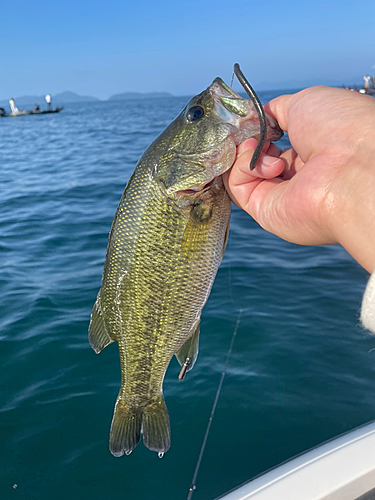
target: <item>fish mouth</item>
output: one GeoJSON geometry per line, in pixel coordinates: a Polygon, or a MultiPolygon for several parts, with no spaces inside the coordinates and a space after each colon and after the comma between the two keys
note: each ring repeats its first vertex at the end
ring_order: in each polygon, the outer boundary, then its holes
{"type": "MultiPolygon", "coordinates": [[[[215,111],[219,118],[235,127],[236,131],[232,136],[237,146],[245,140],[251,137],[259,138],[260,132],[260,122],[258,113],[253,102],[248,99],[242,97],[234,91],[218,76],[212,83],[209,88],[210,93],[215,102],[215,111]]],[[[283,132],[274,118],[265,113],[267,131],[265,140],[276,141],[283,136],[283,132]]]]}
{"type": "Polygon", "coordinates": [[[230,97],[235,99],[239,99],[244,100],[241,97],[219,77],[216,77],[213,81],[209,88],[211,93],[215,93],[218,96],[226,97],[230,97]]]}
{"type": "Polygon", "coordinates": [[[212,83],[209,88],[209,91],[216,104],[215,108],[220,118],[227,122],[234,124],[240,119],[252,119],[258,116],[257,115],[252,102],[240,96],[234,91],[218,76],[212,83]]]}

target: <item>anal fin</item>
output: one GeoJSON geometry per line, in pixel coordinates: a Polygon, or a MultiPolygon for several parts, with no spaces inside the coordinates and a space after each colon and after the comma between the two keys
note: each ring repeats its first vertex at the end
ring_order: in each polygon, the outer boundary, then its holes
{"type": "Polygon", "coordinates": [[[181,380],[184,378],[186,373],[192,369],[196,361],[199,349],[199,348],[200,317],[192,329],[192,333],[183,345],[175,355],[182,368],[177,379],[181,380]]]}
{"type": "Polygon", "coordinates": [[[92,310],[89,327],[89,338],[90,344],[93,349],[97,354],[109,344],[116,340],[113,336],[110,335],[105,324],[103,314],[100,303],[100,296],[98,296],[92,310]]]}

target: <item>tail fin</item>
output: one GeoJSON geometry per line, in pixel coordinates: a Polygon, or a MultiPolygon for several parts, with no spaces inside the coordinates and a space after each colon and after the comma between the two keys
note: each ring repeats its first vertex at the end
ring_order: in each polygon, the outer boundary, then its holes
{"type": "Polygon", "coordinates": [[[139,442],[142,427],[144,444],[148,448],[153,451],[164,453],[170,448],[170,426],[168,413],[162,394],[158,399],[154,399],[145,407],[133,407],[118,397],[116,404],[110,432],[110,442],[109,447],[112,454],[117,457],[122,456],[124,453],[128,455],[132,452],[139,442]]]}
{"type": "Polygon", "coordinates": [[[122,400],[118,398],[116,402],[110,433],[110,440],[109,447],[112,454],[117,457],[122,456],[124,453],[128,455],[132,452],[139,442],[140,438],[142,419],[142,410],[137,411],[122,400]]]}
{"type": "Polygon", "coordinates": [[[149,449],[161,453],[167,452],[170,447],[170,423],[167,408],[163,397],[161,394],[158,399],[151,401],[144,410],[143,417],[143,439],[144,445],[149,449]]]}

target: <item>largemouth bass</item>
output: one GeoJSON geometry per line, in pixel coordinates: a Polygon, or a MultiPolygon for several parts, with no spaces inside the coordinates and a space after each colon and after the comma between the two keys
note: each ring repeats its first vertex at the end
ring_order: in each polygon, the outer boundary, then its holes
{"type": "MultiPolygon", "coordinates": [[[[110,452],[116,456],[131,453],[140,440],[141,432],[146,447],[162,455],[170,446],[170,422],[162,391],[163,378],[171,359],[175,354],[182,367],[180,378],[194,366],[198,351],[199,326],[202,309],[207,299],[224,252],[228,235],[231,206],[221,175],[231,167],[235,159],[237,145],[248,138],[259,135],[260,129],[258,116],[251,101],[242,98],[217,77],[206,90],[192,99],[177,117],[146,150],[140,159],[126,187],[111,226],[101,286],[92,311],[89,329],[90,344],[97,354],[114,340],[118,343],[121,369],[121,387],[116,401],[110,434],[110,452]]],[[[278,140],[283,133],[274,120],[268,116],[267,140],[278,140]]]]}

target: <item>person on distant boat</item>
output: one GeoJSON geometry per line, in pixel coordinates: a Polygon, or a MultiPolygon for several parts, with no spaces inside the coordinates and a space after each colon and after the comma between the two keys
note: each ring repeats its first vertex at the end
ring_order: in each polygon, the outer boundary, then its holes
{"type": "Polygon", "coordinates": [[[48,93],[45,97],[46,103],[47,101],[48,110],[51,110],[51,95],[49,94],[48,93]]]}
{"type": "Polygon", "coordinates": [[[15,104],[15,102],[13,98],[12,97],[9,101],[9,104],[11,109],[11,113],[17,115],[15,114],[19,114],[19,111],[15,104]]]}
{"type": "Polygon", "coordinates": [[[369,87],[370,79],[371,79],[369,75],[368,74],[363,77],[363,78],[365,82],[364,87],[366,90],[370,88],[369,87]]]}
{"type": "Polygon", "coordinates": [[[35,103],[33,111],[36,112],[40,111],[39,105],[36,103],[35,103]]]}
{"type": "Polygon", "coordinates": [[[6,115],[6,112],[4,108],[0,107],[0,116],[2,116],[6,115]]]}
{"type": "Polygon", "coordinates": [[[263,228],[287,241],[302,245],[316,245],[341,244],[364,269],[371,273],[362,302],[361,319],[363,326],[375,333],[375,144],[373,137],[375,126],[375,98],[336,88],[320,86],[306,89],[295,94],[279,96],[265,105],[265,111],[277,120],[281,128],[288,134],[293,147],[283,151],[274,144],[266,144],[255,169],[250,171],[249,165],[257,143],[256,138],[248,139],[237,148],[237,158],[232,168],[223,175],[225,186],[233,202],[252,216],[263,228]]]}

